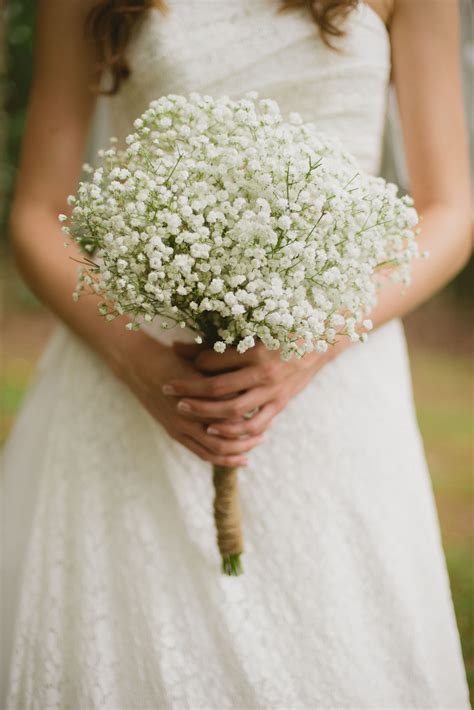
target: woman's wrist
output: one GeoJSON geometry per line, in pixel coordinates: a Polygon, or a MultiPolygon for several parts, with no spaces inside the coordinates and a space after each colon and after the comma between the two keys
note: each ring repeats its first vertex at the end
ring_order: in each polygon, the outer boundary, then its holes
{"type": "Polygon", "coordinates": [[[137,361],[138,356],[143,357],[146,350],[152,347],[153,351],[152,357],[156,357],[157,351],[166,347],[166,346],[153,338],[141,329],[137,330],[128,330],[126,326],[129,319],[125,317],[118,317],[113,321],[104,324],[104,329],[99,340],[95,342],[95,348],[109,367],[120,380],[127,381],[130,375],[131,363],[137,361]]]}

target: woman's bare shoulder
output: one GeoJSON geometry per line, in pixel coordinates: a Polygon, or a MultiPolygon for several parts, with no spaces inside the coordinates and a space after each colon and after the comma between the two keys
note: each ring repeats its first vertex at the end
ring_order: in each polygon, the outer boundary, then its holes
{"type": "Polygon", "coordinates": [[[395,0],[366,0],[366,4],[370,6],[379,16],[387,27],[389,29],[394,8],[395,0]]]}

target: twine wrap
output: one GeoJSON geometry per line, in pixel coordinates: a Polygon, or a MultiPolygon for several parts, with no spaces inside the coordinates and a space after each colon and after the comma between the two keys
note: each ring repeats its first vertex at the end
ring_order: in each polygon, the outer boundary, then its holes
{"type": "Polygon", "coordinates": [[[235,468],[213,465],[213,482],[215,494],[214,501],[214,514],[217,536],[218,547],[223,559],[223,571],[228,574],[241,574],[239,555],[243,552],[243,539],[241,525],[241,516],[238,486],[238,468],[235,468]]]}

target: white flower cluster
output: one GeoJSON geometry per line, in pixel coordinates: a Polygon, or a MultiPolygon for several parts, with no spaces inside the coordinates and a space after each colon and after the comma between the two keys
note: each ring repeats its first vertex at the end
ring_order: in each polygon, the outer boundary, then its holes
{"type": "Polygon", "coordinates": [[[171,317],[179,326],[195,329],[197,342],[210,341],[219,353],[231,344],[243,353],[260,339],[268,349],[280,348],[283,359],[316,349],[322,351],[342,333],[358,341],[357,324],[368,330],[372,325],[366,317],[375,305],[378,285],[373,275],[381,266],[391,267],[391,277],[408,284],[411,258],[418,254],[414,228],[418,220],[411,197],[397,197],[397,186],[361,172],[356,162],[339,141],[318,131],[314,124],[304,123],[298,113],[284,120],[277,103],[251,92],[240,100],[191,94],[186,96],[172,94],[156,99],[134,124],[135,132],[127,137],[125,148],[118,148],[114,138],[108,150],[98,151],[102,163],[68,200],[72,207],[71,226],[62,227],[88,253],[75,296],[87,285],[105,298],[98,308],[109,319],[126,312],[131,315],[133,328],[158,316],[171,317]]]}

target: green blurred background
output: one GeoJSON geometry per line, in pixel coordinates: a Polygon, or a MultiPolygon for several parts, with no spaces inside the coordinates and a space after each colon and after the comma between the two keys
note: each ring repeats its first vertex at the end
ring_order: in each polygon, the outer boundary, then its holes
{"type": "MultiPolygon", "coordinates": [[[[474,697],[474,641],[473,452],[473,391],[472,364],[473,342],[472,317],[473,267],[472,262],[446,289],[405,319],[412,370],[416,406],[429,464],[436,498],[469,683],[474,697]]],[[[0,247],[3,257],[1,266],[3,343],[0,379],[0,443],[5,441],[28,385],[35,373],[35,364],[54,325],[53,318],[34,298],[18,276],[9,254],[6,225],[10,199],[14,186],[16,165],[31,77],[34,12],[36,4],[33,0],[11,0],[2,12],[0,32],[4,37],[0,85],[3,98],[1,111],[0,138],[1,155],[0,166],[0,247]]],[[[463,41],[461,55],[468,121],[471,137],[471,160],[474,148],[472,119],[474,60],[473,15],[470,0],[460,2],[463,41]]],[[[395,102],[392,94],[387,124],[383,174],[409,190],[404,162],[395,102]]]]}

